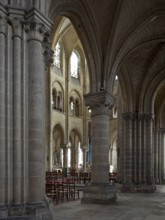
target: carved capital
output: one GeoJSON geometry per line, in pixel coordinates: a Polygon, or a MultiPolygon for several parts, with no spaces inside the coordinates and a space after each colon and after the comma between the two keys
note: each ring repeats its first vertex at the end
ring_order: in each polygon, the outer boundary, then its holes
{"type": "Polygon", "coordinates": [[[129,121],[129,120],[133,120],[134,116],[135,115],[131,112],[126,112],[122,114],[124,120],[129,121]]]}
{"type": "Polygon", "coordinates": [[[6,35],[7,23],[7,22],[6,18],[0,15],[0,33],[6,35]]]}
{"type": "Polygon", "coordinates": [[[147,123],[151,122],[154,118],[154,114],[150,113],[146,114],[143,115],[143,120],[147,123]]]}
{"type": "Polygon", "coordinates": [[[81,147],[83,151],[87,151],[88,150],[88,146],[86,145],[85,145],[81,147]]]}
{"type": "Polygon", "coordinates": [[[110,111],[116,104],[116,98],[114,97],[106,91],[104,90],[101,91],[93,93],[91,93],[84,95],[85,104],[87,107],[88,105],[91,110],[92,111],[91,116],[101,114],[105,115],[109,115],[110,111]]]}
{"type": "Polygon", "coordinates": [[[137,117],[138,121],[142,121],[143,118],[143,114],[142,113],[138,113],[137,117]]]}
{"type": "Polygon", "coordinates": [[[84,95],[85,105],[88,106],[90,107],[88,108],[94,109],[94,108],[102,106],[107,107],[110,109],[112,109],[116,104],[116,98],[114,97],[106,91],[104,90],[101,91],[93,93],[91,93],[84,95]]]}
{"type": "Polygon", "coordinates": [[[44,35],[46,31],[44,24],[40,23],[35,19],[32,19],[32,20],[27,23],[26,22],[25,29],[26,33],[27,31],[28,37],[28,41],[34,40],[42,42],[44,37],[44,35]]]}
{"type": "Polygon", "coordinates": [[[16,18],[12,18],[11,20],[10,18],[10,22],[13,28],[13,37],[20,37],[21,39],[22,35],[22,21],[21,23],[20,19],[16,18]]]}
{"type": "Polygon", "coordinates": [[[133,113],[133,120],[135,121],[139,121],[140,122],[143,118],[143,114],[138,112],[134,112],[136,113],[133,113]]]}
{"type": "Polygon", "coordinates": [[[46,67],[47,69],[53,62],[53,56],[54,52],[51,48],[50,33],[49,31],[46,31],[44,35],[43,42],[44,55],[44,59],[46,67]]]}
{"type": "Polygon", "coordinates": [[[160,130],[161,134],[165,134],[165,128],[160,128],[160,130]]]}

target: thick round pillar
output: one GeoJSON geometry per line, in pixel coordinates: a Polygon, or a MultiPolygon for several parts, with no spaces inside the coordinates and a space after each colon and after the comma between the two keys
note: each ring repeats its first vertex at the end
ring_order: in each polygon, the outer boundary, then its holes
{"type": "Polygon", "coordinates": [[[96,107],[92,109],[91,119],[92,123],[92,128],[91,126],[92,132],[92,178],[92,182],[95,183],[109,184],[109,134],[109,117],[110,111],[109,113],[109,108],[104,106],[99,106],[101,107],[96,107]]]}
{"type": "Polygon", "coordinates": [[[0,18],[0,153],[1,157],[0,162],[0,206],[3,206],[5,203],[5,190],[6,192],[5,181],[6,172],[5,167],[5,159],[6,155],[5,154],[6,150],[5,141],[5,56],[5,47],[6,29],[6,21],[4,18],[0,18]]]}
{"type": "Polygon", "coordinates": [[[29,150],[29,180],[28,203],[39,203],[43,200],[45,192],[44,190],[45,188],[44,183],[45,185],[45,175],[44,166],[45,164],[44,159],[45,137],[45,102],[44,104],[45,98],[45,77],[44,75],[45,73],[43,56],[42,39],[43,38],[42,31],[42,26],[36,22],[32,22],[29,26],[28,35],[28,91],[28,117],[29,122],[28,126],[29,132],[28,136],[29,144],[28,148],[29,150]]]}
{"type": "Polygon", "coordinates": [[[109,128],[109,118],[110,110],[115,104],[115,98],[105,91],[102,91],[91,94],[84,95],[86,106],[89,106],[92,112],[91,115],[91,125],[92,123],[91,130],[92,152],[92,169],[91,173],[92,177],[91,184],[86,186],[84,190],[83,197],[81,201],[85,203],[108,204],[114,202],[116,199],[115,185],[109,185],[109,128]]]}

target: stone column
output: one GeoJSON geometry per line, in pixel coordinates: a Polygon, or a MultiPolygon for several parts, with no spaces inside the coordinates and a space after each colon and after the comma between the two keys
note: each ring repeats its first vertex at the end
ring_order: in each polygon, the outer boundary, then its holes
{"type": "Polygon", "coordinates": [[[144,114],[144,123],[145,137],[144,135],[145,143],[144,148],[146,149],[145,152],[146,152],[145,156],[146,162],[146,183],[147,185],[145,191],[150,192],[151,192],[155,191],[155,187],[153,175],[154,171],[153,173],[153,114],[144,114]]]}
{"type": "Polygon", "coordinates": [[[155,129],[153,135],[154,133],[154,176],[155,182],[157,185],[159,181],[158,176],[158,131],[159,130],[155,129]]]}
{"type": "Polygon", "coordinates": [[[87,147],[86,145],[82,147],[83,153],[83,168],[84,172],[88,171],[86,170],[87,166],[87,155],[88,145],[87,147]]]}
{"type": "Polygon", "coordinates": [[[161,129],[159,129],[159,137],[158,135],[159,141],[159,165],[158,174],[159,180],[159,184],[162,184],[162,164],[163,156],[162,158],[163,152],[163,148],[164,148],[162,144],[162,140],[161,129]]]}
{"type": "Polygon", "coordinates": [[[137,149],[138,159],[137,163],[138,171],[138,185],[141,185],[142,183],[142,114],[138,113],[138,119],[137,138],[138,144],[137,149]]]}
{"type": "Polygon", "coordinates": [[[27,23],[26,27],[27,35],[28,57],[28,121],[28,205],[27,207],[28,213],[32,215],[34,220],[41,219],[53,219],[52,208],[53,210],[52,204],[47,202],[45,194],[45,146],[46,142],[45,135],[46,134],[45,127],[46,129],[45,118],[46,113],[45,110],[45,96],[46,92],[45,77],[45,72],[44,55],[45,51],[44,38],[46,33],[46,29],[43,23],[36,18],[33,14],[38,12],[31,11],[27,16],[27,23]]]}
{"type": "Polygon", "coordinates": [[[53,62],[53,57],[54,51],[49,48],[51,48],[50,33],[51,32],[47,31],[44,36],[43,45],[45,50],[44,52],[45,70],[45,76],[46,94],[45,106],[46,110],[45,114],[46,120],[46,125],[45,130],[46,128],[45,153],[45,170],[50,171],[52,166],[52,162],[51,144],[51,125],[50,127],[51,121],[50,122],[51,118],[50,116],[52,107],[52,89],[50,85],[50,81],[51,81],[50,77],[51,65],[53,62]]]}
{"type": "Polygon", "coordinates": [[[27,28],[28,34],[28,71],[29,69],[28,78],[28,108],[29,126],[28,124],[29,132],[29,180],[28,203],[41,203],[44,197],[45,192],[45,188],[44,183],[45,185],[44,159],[45,137],[45,84],[44,82],[45,78],[44,73],[45,75],[45,70],[44,66],[42,42],[43,38],[44,29],[43,25],[36,21],[32,21],[27,28]]]}
{"type": "Polygon", "coordinates": [[[165,129],[161,128],[160,130],[161,134],[161,144],[162,152],[161,159],[162,157],[161,172],[161,176],[162,182],[164,185],[165,181],[165,148],[164,150],[165,144],[165,129]]]}
{"type": "Polygon", "coordinates": [[[67,144],[64,144],[63,149],[63,167],[66,168],[67,168],[67,144]]]}
{"type": "Polygon", "coordinates": [[[138,112],[135,112],[133,115],[133,134],[135,134],[131,136],[133,136],[133,142],[132,146],[133,154],[132,161],[133,159],[133,183],[136,184],[137,184],[138,180],[138,171],[137,167],[138,151],[137,139],[138,123],[138,112]]]}
{"type": "Polygon", "coordinates": [[[21,195],[22,175],[21,171],[22,169],[22,164],[21,157],[22,153],[21,138],[21,105],[22,107],[21,100],[21,78],[22,80],[21,73],[21,53],[22,33],[22,26],[20,20],[16,18],[12,18],[11,22],[13,29],[13,81],[13,104],[14,102],[13,111],[13,152],[14,156],[13,167],[13,183],[14,189],[13,200],[14,204],[21,204],[21,195]]]}
{"type": "Polygon", "coordinates": [[[84,203],[108,204],[116,200],[116,194],[114,185],[109,186],[109,157],[108,159],[109,151],[109,120],[110,110],[115,104],[116,99],[109,94],[105,90],[91,94],[88,94],[84,96],[86,106],[89,106],[92,112],[91,114],[92,132],[92,137],[91,135],[92,143],[92,181],[91,185],[86,186],[84,192],[83,197],[81,201],[84,203]]]}
{"type": "Polygon", "coordinates": [[[122,188],[122,192],[132,192],[134,191],[133,182],[132,184],[133,176],[133,163],[132,159],[133,153],[133,141],[132,143],[133,137],[132,133],[133,127],[133,123],[132,118],[133,120],[133,114],[130,112],[125,112],[127,113],[123,113],[124,127],[124,149],[123,153],[124,159],[124,168],[123,166],[124,172],[124,179],[122,188]]]}
{"type": "Polygon", "coordinates": [[[5,110],[5,57],[6,59],[5,52],[5,48],[6,30],[6,21],[4,18],[0,17],[0,153],[1,157],[0,162],[0,210],[1,212],[1,208],[5,203],[5,196],[6,190],[5,183],[6,185],[5,179],[6,175],[5,166],[6,151],[5,138],[6,134],[5,133],[5,110]]]}

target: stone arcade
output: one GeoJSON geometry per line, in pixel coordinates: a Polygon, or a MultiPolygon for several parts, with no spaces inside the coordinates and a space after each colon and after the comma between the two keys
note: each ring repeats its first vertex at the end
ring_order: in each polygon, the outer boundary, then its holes
{"type": "Polygon", "coordinates": [[[58,163],[54,162],[56,168],[88,171],[89,168],[92,173],[92,182],[85,187],[81,203],[107,204],[114,203],[117,197],[114,185],[109,186],[109,166],[115,164],[122,192],[154,192],[157,184],[164,184],[165,174],[165,74],[165,43],[164,29],[165,19],[165,0],[33,0],[0,0],[0,158],[0,219],[49,220],[54,220],[53,203],[45,196],[45,171],[53,171],[53,153],[58,150],[58,163]],[[71,54],[77,58],[77,73],[72,66],[70,61],[71,54]],[[89,155],[89,139],[92,146],[92,165],[87,163],[89,155]],[[55,63],[55,53],[61,46],[63,53],[55,63]],[[113,163],[113,159],[111,151],[116,153],[117,161],[113,163]],[[118,75],[118,82],[114,79],[118,75]]]}

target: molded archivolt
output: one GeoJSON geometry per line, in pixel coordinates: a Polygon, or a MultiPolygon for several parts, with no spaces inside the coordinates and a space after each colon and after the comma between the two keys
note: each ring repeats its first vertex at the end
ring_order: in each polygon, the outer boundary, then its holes
{"type": "Polygon", "coordinates": [[[94,26],[89,18],[88,14],[81,1],[73,0],[74,1],[62,0],[51,1],[53,3],[50,5],[49,16],[52,21],[56,22],[56,19],[59,19],[59,16],[64,16],[70,19],[78,35],[83,47],[87,61],[89,70],[90,84],[91,92],[96,91],[101,88],[99,88],[99,87],[101,80],[101,51],[98,45],[97,39],[95,33],[94,26]]]}

